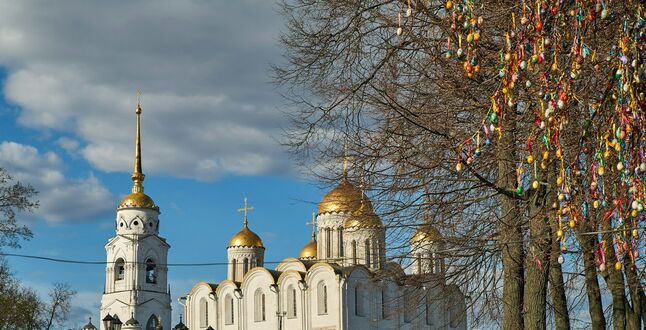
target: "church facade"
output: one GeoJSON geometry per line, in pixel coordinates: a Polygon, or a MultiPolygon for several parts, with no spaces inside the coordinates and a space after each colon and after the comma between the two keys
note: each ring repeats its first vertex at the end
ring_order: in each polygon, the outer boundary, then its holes
{"type": "MultiPolygon", "coordinates": [[[[387,260],[385,228],[366,195],[348,180],[345,170],[341,182],[323,197],[313,222],[312,237],[300,251],[298,258],[288,257],[272,269],[264,266],[265,247],[261,238],[250,229],[247,212],[252,209],[245,203],[242,229],[232,237],[226,248],[228,264],[225,280],[216,283],[208,281],[196,283],[190,292],[180,298],[184,319],[171,329],[171,298],[167,283],[168,275],[167,256],[170,246],[159,232],[159,206],[143,191],[144,176],[141,163],[140,120],[141,106],[136,107],[136,137],[132,192],[118,205],[115,223],[115,235],[105,246],[107,256],[105,286],[100,309],[100,330],[229,329],[427,329],[466,330],[466,304],[464,295],[456,285],[448,283],[445,278],[446,268],[442,254],[442,235],[429,223],[422,224],[410,239],[410,255],[413,262],[406,272],[398,263],[387,260]]],[[[91,321],[83,329],[96,330],[91,321]]]]}
{"type": "Polygon", "coordinates": [[[187,295],[183,297],[186,326],[190,329],[330,329],[466,329],[466,306],[465,297],[457,286],[445,283],[445,262],[437,252],[443,248],[441,234],[429,224],[422,225],[411,238],[411,254],[414,260],[407,273],[399,264],[386,260],[385,228],[373,209],[371,201],[344,176],[340,184],[326,194],[319,204],[316,220],[316,235],[302,248],[298,258],[285,258],[274,270],[263,266],[265,248],[260,237],[249,228],[245,207],[243,229],[233,236],[227,247],[228,265],[227,279],[218,283],[198,282],[187,295]]]}

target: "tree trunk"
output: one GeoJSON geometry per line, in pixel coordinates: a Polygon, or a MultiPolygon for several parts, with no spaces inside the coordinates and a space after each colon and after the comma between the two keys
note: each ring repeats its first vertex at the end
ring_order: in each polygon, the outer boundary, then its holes
{"type": "MultiPolygon", "coordinates": [[[[595,262],[595,253],[598,248],[598,244],[596,236],[588,235],[578,235],[578,241],[580,242],[583,255],[584,272],[585,280],[585,285],[588,301],[588,308],[592,324],[592,330],[606,330],[606,319],[603,311],[603,307],[598,279],[598,275],[595,262]]],[[[593,231],[595,229],[586,225],[580,229],[585,232],[593,231]]],[[[587,220],[585,224],[589,223],[587,220]]]]}
{"type": "MultiPolygon", "coordinates": [[[[553,308],[554,309],[555,325],[557,330],[570,330],[570,325],[569,314],[567,306],[567,301],[564,284],[561,264],[557,261],[561,254],[560,243],[555,237],[558,229],[558,223],[555,221],[550,221],[551,225],[551,231],[550,235],[551,241],[550,264],[549,277],[550,289],[553,308]]],[[[592,328],[594,329],[605,330],[605,321],[603,328],[592,328]]]]}
{"type": "MultiPolygon", "coordinates": [[[[606,270],[604,276],[603,276],[606,283],[611,292],[612,298],[613,328],[617,330],[622,330],[626,328],[627,303],[625,295],[625,291],[623,275],[622,271],[615,268],[616,258],[615,250],[613,244],[613,238],[611,233],[604,233],[603,238],[606,245],[605,251],[606,259],[606,270]]],[[[602,228],[606,231],[612,230],[612,228],[609,221],[602,221],[602,228]]]]}
{"type": "MultiPolygon", "coordinates": [[[[644,292],[638,277],[636,273],[635,266],[630,257],[626,255],[624,259],[624,267],[632,305],[631,312],[628,313],[627,328],[637,330],[642,329],[641,325],[642,321],[641,312],[642,308],[641,303],[644,292]]],[[[632,243],[630,239],[627,243],[630,245],[632,243]]]]}
{"type": "Polygon", "coordinates": [[[50,329],[52,325],[55,314],[56,309],[57,305],[58,304],[54,303],[51,308],[51,309],[47,325],[46,329],[49,330],[51,330],[50,329]]]}
{"type": "MultiPolygon", "coordinates": [[[[530,197],[527,203],[528,207],[530,238],[529,249],[526,256],[526,276],[524,285],[524,305],[523,310],[524,322],[526,329],[536,329],[541,330],[546,328],[547,286],[550,263],[549,264],[550,245],[549,228],[546,215],[543,211],[546,201],[550,199],[545,194],[548,187],[542,186],[535,190],[531,190],[530,197]]],[[[547,179],[548,183],[553,175],[549,175],[547,179]]],[[[554,194],[550,192],[550,197],[554,194]]]]}
{"type": "MultiPolygon", "coordinates": [[[[522,224],[516,198],[511,196],[500,194],[501,213],[499,221],[499,227],[503,269],[503,330],[514,330],[523,329],[523,318],[522,311],[523,305],[524,271],[523,266],[524,260],[522,224]]],[[[515,161],[516,160],[514,130],[512,126],[515,122],[515,109],[506,112],[506,117],[504,121],[503,135],[498,141],[497,147],[498,167],[498,175],[497,184],[499,188],[514,192],[516,184],[515,161]]]]}

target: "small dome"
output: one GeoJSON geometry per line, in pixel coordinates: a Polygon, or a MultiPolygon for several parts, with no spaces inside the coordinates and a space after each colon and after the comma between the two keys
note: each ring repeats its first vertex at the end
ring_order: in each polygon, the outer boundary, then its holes
{"type": "Polygon", "coordinates": [[[438,241],[442,239],[441,233],[433,226],[429,223],[424,223],[426,224],[421,225],[415,233],[411,238],[411,243],[416,243],[424,241],[438,241]]]}
{"type": "Polygon", "coordinates": [[[371,204],[362,200],[360,203],[359,209],[352,213],[352,215],[345,220],[344,224],[344,228],[383,228],[383,224],[377,215],[375,214],[371,204]]]}
{"type": "Polygon", "coordinates": [[[87,324],[81,329],[84,330],[97,330],[97,328],[93,325],[91,321],[91,317],[90,316],[88,324],[87,324]]]}
{"type": "Polygon", "coordinates": [[[327,193],[319,203],[318,214],[345,212],[350,213],[359,209],[362,198],[366,199],[360,190],[352,184],[345,178],[341,182],[341,183],[327,193]]]}
{"type": "Polygon", "coordinates": [[[127,326],[134,325],[139,325],[139,322],[135,319],[133,318],[135,317],[131,317],[130,319],[126,321],[125,325],[127,326]]]}
{"type": "Polygon", "coordinates": [[[317,257],[317,241],[313,237],[301,250],[300,252],[299,259],[309,260],[316,259],[317,257]]]}
{"type": "Polygon", "coordinates": [[[137,193],[132,193],[128,195],[122,200],[117,209],[134,208],[147,208],[155,210],[159,210],[159,208],[152,199],[152,198],[145,194],[141,192],[135,192],[137,193]]]}
{"type": "Polygon", "coordinates": [[[242,230],[235,234],[231,239],[228,247],[255,247],[264,248],[263,242],[260,237],[249,229],[247,225],[245,225],[242,230]]]}

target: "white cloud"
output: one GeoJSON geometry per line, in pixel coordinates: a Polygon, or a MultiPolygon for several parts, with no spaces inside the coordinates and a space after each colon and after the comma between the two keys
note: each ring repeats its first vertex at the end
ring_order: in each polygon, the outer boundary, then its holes
{"type": "Polygon", "coordinates": [[[13,142],[3,141],[0,145],[0,166],[7,169],[13,178],[21,182],[31,184],[39,191],[37,198],[41,205],[34,213],[51,223],[74,222],[93,220],[95,216],[113,209],[116,200],[97,178],[91,175],[85,178],[72,179],[66,178],[63,172],[64,165],[60,157],[52,152],[41,153],[34,147],[13,142]]]}
{"type": "Polygon", "coordinates": [[[279,109],[281,100],[269,83],[268,64],[280,60],[276,43],[282,22],[271,1],[254,1],[220,2],[155,0],[131,2],[71,1],[57,2],[57,6],[44,6],[34,1],[0,1],[0,64],[10,68],[4,91],[8,99],[21,107],[19,122],[24,126],[64,133],[78,143],[58,142],[63,148],[77,151],[96,168],[105,171],[130,171],[133,150],[135,89],[143,90],[142,140],[145,171],[208,180],[227,174],[271,174],[292,172],[284,152],[275,139],[280,137],[284,119],[279,109]]]}

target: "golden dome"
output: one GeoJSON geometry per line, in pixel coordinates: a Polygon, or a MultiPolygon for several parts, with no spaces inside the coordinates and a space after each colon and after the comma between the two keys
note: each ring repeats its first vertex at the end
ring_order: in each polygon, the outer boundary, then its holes
{"type": "Polygon", "coordinates": [[[344,224],[344,228],[382,228],[383,224],[377,215],[375,214],[371,204],[367,201],[361,200],[359,209],[352,213],[352,215],[345,220],[344,224]]]}
{"type": "Polygon", "coordinates": [[[325,195],[319,204],[318,210],[318,214],[346,212],[350,213],[358,210],[361,204],[362,197],[367,200],[361,191],[353,185],[345,178],[334,188],[325,195]]]}
{"type": "Polygon", "coordinates": [[[247,225],[244,225],[243,229],[234,235],[231,239],[229,243],[229,247],[254,247],[265,248],[260,237],[249,229],[247,225]]]}
{"type": "Polygon", "coordinates": [[[142,192],[135,192],[126,196],[121,202],[116,209],[133,208],[147,208],[151,209],[158,210],[159,208],[152,199],[152,198],[142,192]]]}
{"type": "Polygon", "coordinates": [[[411,243],[417,243],[423,241],[438,241],[442,239],[441,233],[435,227],[428,223],[421,225],[415,233],[411,238],[411,243]]]}
{"type": "Polygon", "coordinates": [[[299,259],[303,259],[307,260],[316,259],[317,257],[317,241],[313,237],[302,249],[300,252],[299,259]]]}

